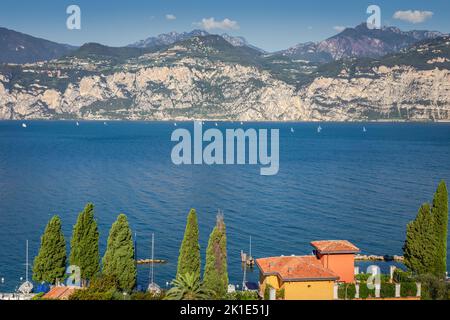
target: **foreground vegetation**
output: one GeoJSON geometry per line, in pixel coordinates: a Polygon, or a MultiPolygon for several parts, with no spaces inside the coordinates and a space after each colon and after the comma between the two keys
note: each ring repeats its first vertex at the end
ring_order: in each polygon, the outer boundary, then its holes
{"type": "MultiPolygon", "coordinates": [[[[47,225],[41,239],[41,246],[33,266],[33,279],[37,282],[45,282],[53,285],[66,281],[70,284],[82,286],[83,290],[78,290],[69,298],[75,300],[157,300],[161,299],[178,300],[208,300],[215,299],[238,300],[254,300],[259,299],[257,292],[243,291],[228,293],[227,248],[226,226],[223,215],[219,213],[214,227],[210,235],[206,252],[204,272],[202,277],[201,255],[197,214],[193,208],[188,214],[185,232],[180,248],[176,275],[169,290],[157,290],[150,292],[136,292],[136,282],[137,272],[132,234],[127,217],[121,213],[111,227],[104,256],[100,260],[98,227],[94,215],[94,205],[89,203],[79,215],[71,236],[69,260],[66,255],[66,241],[61,230],[61,219],[55,215],[47,225]],[[73,274],[66,275],[67,260],[79,269],[73,269],[73,274]]],[[[403,248],[405,263],[408,271],[395,270],[393,280],[386,276],[381,276],[381,298],[395,298],[395,283],[401,284],[400,297],[416,296],[417,290],[416,283],[421,282],[421,299],[450,299],[450,284],[446,282],[446,275],[448,212],[448,193],[446,185],[442,180],[438,187],[431,204],[422,204],[415,220],[408,224],[405,243],[403,248]]],[[[375,297],[375,291],[367,286],[369,275],[361,274],[356,279],[359,284],[359,298],[363,299],[375,297]]],[[[339,286],[338,295],[341,299],[353,299],[356,295],[356,284],[344,284],[339,286]]],[[[283,299],[285,293],[281,291],[277,293],[277,299],[283,299]]],[[[267,286],[264,298],[268,299],[267,286]]]]}
{"type": "Polygon", "coordinates": [[[426,203],[421,206],[418,212],[416,219],[407,225],[406,240],[403,248],[404,254],[404,262],[409,271],[411,276],[417,281],[422,283],[423,289],[422,299],[450,299],[450,285],[446,282],[447,258],[448,209],[448,193],[446,185],[443,180],[439,185],[433,199],[432,204],[426,203]]]}
{"type": "Polygon", "coordinates": [[[105,253],[101,261],[99,251],[99,235],[97,223],[94,217],[94,205],[89,203],[79,215],[73,230],[70,246],[69,260],[66,255],[66,241],[61,230],[61,219],[55,215],[49,222],[41,239],[41,246],[33,265],[33,280],[55,285],[65,282],[70,285],[81,286],[83,290],[78,290],[69,298],[75,300],[121,300],[125,299],[138,300],[172,299],[181,300],[222,299],[240,299],[251,300],[259,298],[256,293],[228,293],[227,251],[226,244],[226,228],[223,215],[219,213],[216,224],[210,236],[206,253],[206,262],[202,280],[201,273],[201,257],[197,216],[194,208],[189,212],[184,236],[180,249],[176,276],[172,283],[171,289],[167,291],[159,290],[152,292],[139,292],[135,290],[137,273],[134,248],[131,231],[127,218],[123,213],[119,215],[110,230],[105,253]],[[67,260],[69,261],[72,274],[67,274],[67,260]]]}

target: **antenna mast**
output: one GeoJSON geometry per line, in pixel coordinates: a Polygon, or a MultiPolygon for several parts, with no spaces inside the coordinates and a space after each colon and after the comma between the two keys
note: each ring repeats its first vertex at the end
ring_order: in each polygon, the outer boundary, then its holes
{"type": "Polygon", "coordinates": [[[28,240],[26,240],[26,280],[28,283],[28,272],[29,264],[28,249],[28,240]]]}
{"type": "Polygon", "coordinates": [[[154,282],[154,233],[152,233],[152,238],[151,255],[151,284],[155,283],[154,282]]]}

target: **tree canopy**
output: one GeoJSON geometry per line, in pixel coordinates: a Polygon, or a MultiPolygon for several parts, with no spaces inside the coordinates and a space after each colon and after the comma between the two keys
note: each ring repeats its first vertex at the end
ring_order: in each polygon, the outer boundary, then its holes
{"type": "Polygon", "coordinates": [[[61,221],[58,216],[54,216],[47,225],[44,233],[41,238],[41,243],[38,255],[35,258],[33,266],[33,280],[40,282],[46,282],[54,285],[58,280],[63,280],[65,275],[66,267],[66,245],[64,236],[61,229],[61,221]]]}
{"type": "Polygon", "coordinates": [[[134,249],[132,237],[132,233],[129,226],[127,218],[124,214],[120,214],[111,227],[107,243],[107,248],[103,260],[103,275],[115,277],[117,280],[119,289],[124,291],[131,292],[136,284],[137,271],[134,256],[134,249]]]}
{"type": "Polygon", "coordinates": [[[80,267],[81,277],[84,280],[89,280],[100,271],[99,259],[100,261],[99,252],[99,234],[97,224],[94,218],[94,205],[90,202],[79,215],[76,223],[73,229],[71,243],[70,264],[80,267]]]}

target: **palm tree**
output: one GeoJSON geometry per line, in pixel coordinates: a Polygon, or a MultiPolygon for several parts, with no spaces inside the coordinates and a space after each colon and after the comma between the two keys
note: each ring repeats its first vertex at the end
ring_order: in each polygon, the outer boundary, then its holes
{"type": "Polygon", "coordinates": [[[165,299],[170,300],[205,300],[209,299],[215,294],[210,290],[203,288],[202,284],[198,278],[192,273],[186,273],[188,274],[181,275],[176,279],[172,282],[173,286],[167,293],[165,299]]]}

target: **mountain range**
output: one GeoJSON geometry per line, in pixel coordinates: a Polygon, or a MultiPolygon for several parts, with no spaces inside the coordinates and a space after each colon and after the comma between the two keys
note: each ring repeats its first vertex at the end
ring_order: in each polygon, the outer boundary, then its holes
{"type": "MultiPolygon", "coordinates": [[[[0,63],[0,119],[79,119],[182,120],[203,119],[253,121],[336,121],[393,120],[450,121],[450,37],[437,32],[421,31],[403,32],[393,27],[386,27],[380,30],[370,30],[361,25],[354,28],[348,28],[339,34],[322,42],[303,44],[282,52],[267,53],[251,45],[244,38],[210,34],[197,29],[189,33],[172,33],[149,38],[125,47],[110,47],[95,43],[89,43],[77,48],[51,43],[67,50],[44,57],[46,41],[21,35],[23,50],[30,48],[39,53],[33,60],[25,64],[0,63]]],[[[15,33],[9,30],[1,29],[5,33],[15,33]]],[[[7,48],[13,48],[11,40],[7,48]]]]}
{"type": "Polygon", "coordinates": [[[33,63],[33,62],[49,60],[58,58],[76,49],[76,47],[64,44],[57,43],[43,39],[38,38],[8,29],[0,27],[0,63],[33,63]]]}
{"type": "Polygon", "coordinates": [[[362,23],[354,28],[347,28],[338,34],[323,41],[315,43],[313,42],[299,44],[288,49],[277,53],[295,59],[302,59],[310,61],[325,62],[347,58],[358,57],[366,57],[377,58],[391,53],[395,53],[420,41],[428,39],[432,39],[443,36],[442,32],[432,31],[425,31],[417,30],[404,32],[395,27],[384,27],[380,29],[369,29],[366,23],[362,23]]]}

